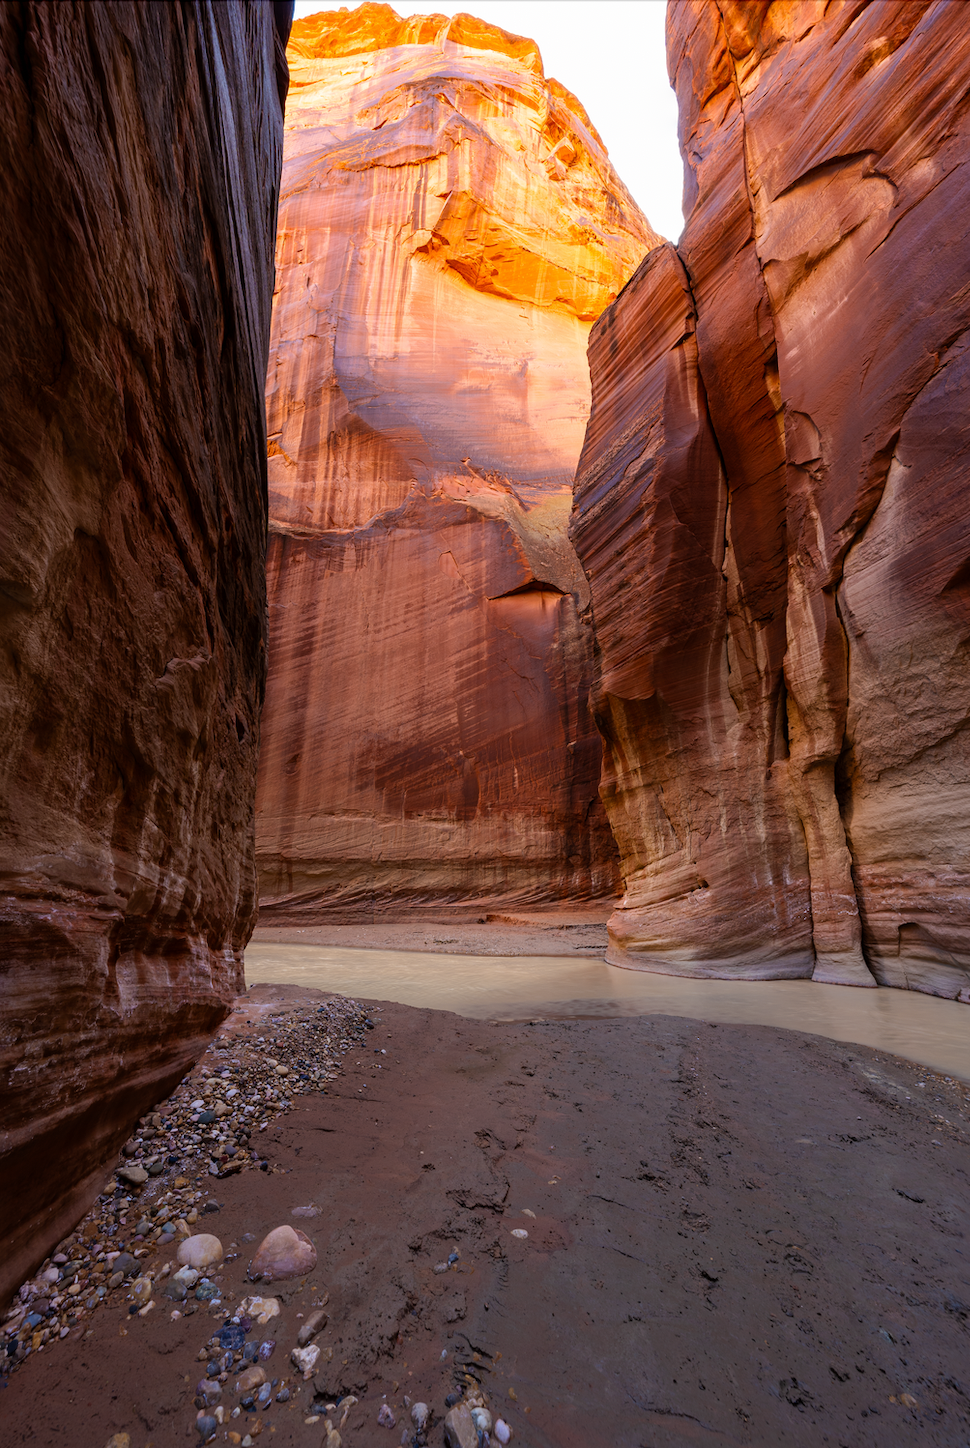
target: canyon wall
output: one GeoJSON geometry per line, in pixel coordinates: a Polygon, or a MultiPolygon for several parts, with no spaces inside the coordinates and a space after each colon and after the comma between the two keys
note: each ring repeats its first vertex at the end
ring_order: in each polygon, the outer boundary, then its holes
{"type": "Polygon", "coordinates": [[[264,662],[265,429],[263,407],[286,70],[284,46],[290,6],[237,3],[134,4],[94,2],[83,5],[6,4],[0,11],[3,202],[0,238],[5,283],[0,294],[3,525],[0,531],[0,912],[2,1159],[0,1297],[18,1283],[85,1210],[137,1116],[161,1097],[200,1053],[242,982],[242,952],[255,916],[253,797],[264,662]]]}
{"type": "Polygon", "coordinates": [[[680,104],[687,224],[679,245],[653,251],[591,335],[592,414],[577,480],[573,537],[590,581],[600,665],[594,705],[605,740],[604,798],[620,846],[626,891],[611,924],[610,960],[639,968],[706,976],[803,976],[862,985],[876,982],[970,1000],[970,518],[966,504],[970,462],[970,260],[965,237],[970,191],[970,56],[965,7],[934,0],[839,4],[688,0],[668,8],[668,63],[680,104]]]}
{"type": "Polygon", "coordinates": [[[418,908],[476,911],[486,903],[598,896],[616,885],[615,850],[598,796],[601,746],[586,703],[592,666],[587,583],[567,536],[572,481],[589,409],[586,351],[589,329],[657,238],[617,178],[594,128],[577,100],[544,73],[536,45],[469,16],[400,18],[385,4],[301,19],[293,27],[272,340],[268,375],[270,660],[257,807],[261,918],[268,923],[365,918],[418,908]]]}

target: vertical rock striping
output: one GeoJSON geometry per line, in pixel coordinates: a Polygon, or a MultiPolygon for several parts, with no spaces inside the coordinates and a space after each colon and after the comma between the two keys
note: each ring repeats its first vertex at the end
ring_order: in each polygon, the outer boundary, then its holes
{"type": "Polygon", "coordinates": [[[272,251],[281,150],[288,5],[97,3],[81,5],[8,4],[0,14],[5,202],[0,220],[3,435],[3,526],[0,530],[0,950],[3,1094],[0,1294],[10,1290],[82,1214],[136,1117],[167,1091],[200,1052],[240,986],[242,950],[256,916],[252,807],[264,660],[265,429],[262,400],[272,286],[272,251]]]}
{"type": "Polygon", "coordinates": [[[589,406],[585,350],[590,326],[657,239],[613,172],[597,134],[576,99],[544,74],[535,44],[467,16],[398,18],[388,5],[368,4],[297,21],[288,47],[291,69],[277,259],[278,280],[268,381],[270,517],[270,665],[256,813],[263,920],[357,919],[421,906],[477,910],[485,900],[519,901],[605,893],[615,885],[615,853],[597,793],[601,746],[586,703],[592,666],[586,581],[567,536],[571,486],[589,406]]]}
{"type": "Polygon", "coordinates": [[[577,479],[573,537],[589,577],[601,668],[596,707],[606,746],[604,795],[621,851],[627,893],[611,924],[613,961],[678,974],[812,977],[820,980],[897,985],[970,1000],[970,522],[967,515],[970,271],[965,240],[970,59],[962,7],[931,0],[842,5],[688,1],[668,8],[668,61],[680,104],[688,222],[678,247],[652,253],[591,335],[592,415],[577,479]]]}

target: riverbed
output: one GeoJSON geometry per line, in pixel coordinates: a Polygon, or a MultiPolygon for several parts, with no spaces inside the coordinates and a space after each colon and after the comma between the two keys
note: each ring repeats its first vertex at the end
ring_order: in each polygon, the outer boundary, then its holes
{"type": "Polygon", "coordinates": [[[600,960],[550,956],[503,957],[252,942],[246,952],[246,982],[293,983],[362,998],[454,1012],[467,1018],[505,1021],[610,1018],[658,1014],[713,1022],[783,1027],[868,1046],[913,1060],[941,1073],[970,1082],[970,1014],[966,1005],[917,993],[886,988],[862,989],[797,981],[740,981],[687,979],[613,967],[600,960]]]}

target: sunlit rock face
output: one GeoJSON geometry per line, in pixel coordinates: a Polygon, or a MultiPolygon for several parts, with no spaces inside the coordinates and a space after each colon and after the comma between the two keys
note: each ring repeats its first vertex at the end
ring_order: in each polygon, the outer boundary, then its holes
{"type": "Polygon", "coordinates": [[[605,798],[621,849],[627,893],[612,922],[612,960],[664,972],[711,975],[813,975],[817,980],[888,984],[970,999],[970,766],[967,719],[970,702],[970,516],[967,509],[970,259],[964,239],[970,188],[966,86],[970,71],[964,7],[942,4],[691,3],[668,9],[668,60],[680,102],[689,219],[678,249],[652,253],[592,333],[593,411],[578,479],[574,539],[590,580],[602,666],[596,703],[606,742],[605,798]]]}
{"type": "Polygon", "coordinates": [[[589,409],[586,348],[591,321],[610,303],[656,237],[619,181],[582,106],[544,73],[535,44],[465,16],[398,18],[389,6],[373,4],[303,19],[294,25],[277,259],[278,280],[268,381],[270,508],[270,666],[258,795],[258,842],[263,920],[358,917],[408,908],[599,894],[615,885],[615,851],[597,794],[601,749],[586,703],[591,665],[587,584],[567,536],[571,486],[589,409]]]}
{"type": "Polygon", "coordinates": [[[17,1284],[85,1210],[134,1122],[198,1056],[242,981],[241,958],[255,914],[253,795],[264,660],[265,439],[262,388],[268,344],[286,60],[272,5],[91,3],[4,7],[0,15],[3,205],[0,210],[2,450],[0,552],[0,971],[2,975],[0,1296],[17,1284]]]}

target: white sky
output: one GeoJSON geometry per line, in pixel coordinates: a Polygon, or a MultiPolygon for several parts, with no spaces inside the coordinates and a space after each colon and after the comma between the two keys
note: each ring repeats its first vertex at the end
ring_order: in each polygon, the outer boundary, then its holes
{"type": "MultiPolygon", "coordinates": [[[[546,71],[576,94],[606,143],[613,164],[654,227],[675,242],[683,226],[681,199],[683,171],[677,140],[677,109],[666,71],[664,36],[666,0],[461,0],[430,0],[427,4],[390,0],[399,15],[467,12],[538,42],[546,71]]],[[[295,18],[341,7],[332,0],[296,0],[295,18]]]]}

